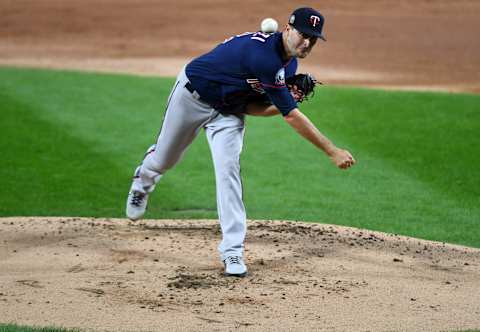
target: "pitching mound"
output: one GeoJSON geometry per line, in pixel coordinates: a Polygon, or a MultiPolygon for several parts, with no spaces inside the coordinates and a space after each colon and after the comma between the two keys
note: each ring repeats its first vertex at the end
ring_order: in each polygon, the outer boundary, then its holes
{"type": "Polygon", "coordinates": [[[152,220],[135,223],[120,219],[56,218],[43,217],[39,218],[0,218],[0,321],[40,326],[51,325],[110,331],[210,330],[326,330],[331,331],[454,330],[480,327],[480,250],[338,226],[275,221],[250,221],[246,246],[246,259],[250,272],[247,278],[227,278],[222,275],[223,270],[216,249],[221,234],[216,221],[152,220]]]}

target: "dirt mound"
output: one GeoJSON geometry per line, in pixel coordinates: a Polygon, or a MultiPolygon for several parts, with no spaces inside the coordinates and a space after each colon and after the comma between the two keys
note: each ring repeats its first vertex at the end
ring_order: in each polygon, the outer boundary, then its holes
{"type": "Polygon", "coordinates": [[[246,248],[249,276],[245,278],[225,278],[216,249],[220,236],[218,222],[209,220],[151,220],[134,223],[121,219],[26,217],[0,219],[0,321],[34,325],[51,325],[115,331],[202,330],[290,330],[360,331],[411,330],[422,331],[480,328],[480,250],[356,229],[329,225],[273,221],[249,221],[246,248]]]}

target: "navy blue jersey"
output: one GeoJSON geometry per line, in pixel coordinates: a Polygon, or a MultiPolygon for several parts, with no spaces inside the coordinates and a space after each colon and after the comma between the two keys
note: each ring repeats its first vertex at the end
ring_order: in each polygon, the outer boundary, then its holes
{"type": "Polygon", "coordinates": [[[286,86],[284,78],[293,76],[297,69],[297,58],[286,60],[282,59],[283,51],[282,33],[268,34],[257,32],[255,33],[246,33],[232,37],[226,40],[211,51],[191,61],[186,67],[186,74],[195,90],[199,93],[201,98],[216,108],[222,109],[229,106],[231,99],[241,98],[242,94],[258,93],[262,94],[266,93],[274,105],[285,115],[298,106],[286,86]]]}

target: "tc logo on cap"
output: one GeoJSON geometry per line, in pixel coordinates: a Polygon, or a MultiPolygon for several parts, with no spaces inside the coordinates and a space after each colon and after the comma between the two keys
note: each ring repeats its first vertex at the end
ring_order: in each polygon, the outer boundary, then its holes
{"type": "Polygon", "coordinates": [[[316,27],[320,22],[320,18],[317,16],[313,15],[311,16],[310,17],[310,23],[314,26],[312,27],[316,27]]]}

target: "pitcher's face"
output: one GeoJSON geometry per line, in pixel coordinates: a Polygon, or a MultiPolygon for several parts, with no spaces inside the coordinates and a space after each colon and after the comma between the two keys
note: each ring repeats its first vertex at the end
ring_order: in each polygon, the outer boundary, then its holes
{"type": "Polygon", "coordinates": [[[317,41],[317,37],[307,35],[297,30],[293,27],[287,24],[286,31],[285,29],[286,37],[286,45],[285,45],[288,55],[300,58],[305,58],[311,51],[313,47],[317,41]]]}

